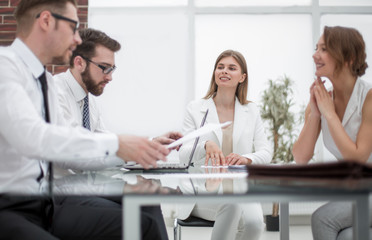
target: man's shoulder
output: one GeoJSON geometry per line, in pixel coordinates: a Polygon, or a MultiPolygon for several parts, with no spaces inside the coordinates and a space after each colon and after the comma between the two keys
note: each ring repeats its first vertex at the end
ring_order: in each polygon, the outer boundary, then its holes
{"type": "Polygon", "coordinates": [[[62,73],[58,73],[54,75],[53,74],[53,78],[57,80],[64,80],[66,77],[66,73],[68,72],[60,72],[62,73]]]}
{"type": "Polygon", "coordinates": [[[9,46],[7,47],[0,47],[0,71],[2,75],[2,77],[0,81],[9,81],[9,79],[15,80],[13,81],[15,82],[19,82],[23,84],[27,80],[29,76],[32,76],[32,72],[30,70],[15,51],[9,46]]]}
{"type": "Polygon", "coordinates": [[[65,76],[66,76],[66,72],[62,72],[64,73],[60,73],[53,75],[53,78],[56,89],[59,96],[60,97],[64,96],[69,97],[71,96],[68,96],[72,94],[72,92],[68,85],[67,80],[65,76]]]}
{"type": "Polygon", "coordinates": [[[18,62],[18,55],[14,52],[10,46],[3,46],[1,47],[0,48],[0,61],[5,62],[3,61],[14,62],[14,63],[18,62]]]}
{"type": "Polygon", "coordinates": [[[65,88],[67,87],[66,76],[66,72],[61,72],[63,73],[60,73],[53,75],[53,77],[55,84],[59,87],[65,88]]]}

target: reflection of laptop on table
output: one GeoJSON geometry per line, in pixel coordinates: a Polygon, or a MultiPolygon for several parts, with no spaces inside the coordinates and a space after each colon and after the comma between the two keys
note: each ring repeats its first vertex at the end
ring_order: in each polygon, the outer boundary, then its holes
{"type": "MultiPolygon", "coordinates": [[[[190,153],[189,160],[187,164],[183,163],[162,163],[157,165],[157,167],[153,167],[148,169],[143,168],[142,166],[138,164],[130,165],[124,165],[123,167],[129,170],[140,170],[154,172],[158,171],[163,172],[180,172],[187,171],[190,166],[190,165],[194,165],[192,163],[193,156],[199,140],[199,136],[195,139],[193,147],[190,153]]],[[[179,145],[183,143],[184,142],[184,138],[183,141],[178,141],[178,140],[169,145],[168,147],[175,147],[179,142],[179,145]]],[[[208,114],[208,110],[207,110],[202,120],[201,126],[200,130],[204,125],[205,121],[208,114]]],[[[183,138],[187,137],[191,137],[188,135],[183,138]]]]}

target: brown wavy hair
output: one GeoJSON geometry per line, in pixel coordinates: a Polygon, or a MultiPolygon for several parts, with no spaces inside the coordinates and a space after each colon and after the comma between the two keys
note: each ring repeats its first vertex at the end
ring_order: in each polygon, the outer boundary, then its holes
{"type": "Polygon", "coordinates": [[[334,58],[336,62],[335,75],[338,75],[341,71],[345,63],[349,63],[349,68],[353,76],[356,77],[364,75],[366,70],[368,66],[366,59],[365,43],[361,34],[356,29],[352,28],[338,26],[332,27],[325,26],[323,34],[326,49],[330,55],[334,58]]]}
{"type": "MultiPolygon", "coordinates": [[[[76,56],[83,56],[86,58],[90,59],[95,56],[96,52],[95,53],[96,47],[96,46],[100,45],[104,47],[105,47],[113,52],[117,52],[121,49],[121,45],[120,43],[103,32],[102,31],[90,28],[85,28],[87,29],[81,29],[79,30],[79,34],[82,40],[82,44],[78,45],[73,53],[71,58],[70,61],[70,67],[74,67],[74,60],[76,56]]],[[[87,62],[88,66],[89,62],[87,62]]]]}
{"type": "Polygon", "coordinates": [[[244,57],[240,52],[233,50],[226,50],[220,54],[216,60],[208,92],[207,93],[204,98],[205,99],[210,99],[208,98],[214,97],[217,92],[218,87],[215,81],[215,71],[219,62],[224,58],[227,57],[233,57],[238,63],[241,69],[241,74],[246,74],[246,78],[243,82],[238,84],[235,94],[239,101],[242,105],[246,104],[250,101],[247,100],[248,80],[248,74],[246,61],[244,57]]]}

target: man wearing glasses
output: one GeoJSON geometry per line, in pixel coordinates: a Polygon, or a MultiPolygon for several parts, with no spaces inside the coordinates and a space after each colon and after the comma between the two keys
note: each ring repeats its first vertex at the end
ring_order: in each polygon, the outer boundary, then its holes
{"type": "Polygon", "coordinates": [[[55,86],[50,73],[45,72],[45,64],[64,64],[68,63],[77,45],[81,44],[81,39],[77,31],[78,21],[76,4],[75,0],[20,0],[15,15],[17,22],[17,37],[10,47],[0,48],[0,100],[2,106],[0,116],[0,239],[121,239],[121,227],[122,213],[114,209],[103,209],[87,206],[61,205],[55,204],[51,196],[51,187],[47,192],[48,180],[53,180],[52,163],[78,165],[91,159],[88,164],[83,165],[90,169],[106,168],[122,163],[123,159],[137,162],[145,166],[155,165],[158,159],[166,159],[169,150],[160,144],[141,137],[118,135],[107,133],[98,134],[89,132],[81,128],[74,128],[63,126],[55,86]],[[131,148],[133,141],[137,144],[135,148],[131,148]]]}
{"type": "Polygon", "coordinates": [[[120,50],[121,46],[117,41],[111,38],[104,33],[100,31],[92,29],[83,29],[78,32],[83,41],[81,45],[77,46],[70,60],[69,69],[65,72],[54,76],[58,91],[58,99],[63,111],[64,118],[68,123],[72,127],[82,126],[93,132],[107,132],[103,123],[100,112],[92,95],[99,96],[103,93],[105,87],[112,79],[112,74],[116,68],[115,63],[115,53],[120,50]]]}
{"type": "MultiPolygon", "coordinates": [[[[58,97],[59,103],[62,108],[65,121],[72,127],[84,127],[93,132],[99,132],[103,133],[108,132],[105,127],[98,107],[94,99],[91,95],[100,96],[103,92],[105,87],[112,79],[112,74],[116,68],[115,63],[115,53],[120,50],[121,46],[118,42],[99,30],[89,28],[78,30],[83,43],[76,48],[70,60],[70,67],[66,72],[55,75],[54,78],[58,88],[58,97]]],[[[142,218],[150,218],[149,220],[143,221],[141,225],[144,232],[151,227],[144,223],[150,223],[158,226],[163,239],[168,239],[165,225],[162,213],[159,206],[142,207],[142,218]]],[[[94,198],[84,198],[80,199],[67,199],[67,201],[73,200],[74,202],[104,207],[116,205],[117,209],[121,210],[121,198],[100,199],[94,198]]],[[[162,144],[168,144],[182,135],[176,132],[171,132],[155,140],[162,144]]],[[[64,175],[69,174],[65,169],[57,169],[57,174],[64,175]]]]}

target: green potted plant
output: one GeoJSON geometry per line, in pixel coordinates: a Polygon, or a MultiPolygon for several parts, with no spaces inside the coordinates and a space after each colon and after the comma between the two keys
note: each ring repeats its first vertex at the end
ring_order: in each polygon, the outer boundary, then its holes
{"type": "MultiPolygon", "coordinates": [[[[291,110],[291,108],[294,104],[292,87],[293,83],[286,75],[283,76],[274,81],[270,79],[268,82],[268,88],[263,92],[262,97],[261,115],[264,122],[268,123],[270,131],[269,139],[273,141],[274,147],[274,152],[272,160],[272,163],[289,163],[293,161],[292,148],[293,144],[297,137],[296,132],[294,128],[297,122],[303,122],[303,114],[299,114],[300,116],[298,120],[295,118],[295,114],[291,110]]],[[[266,215],[266,223],[267,231],[279,231],[279,203],[273,203],[272,215],[266,215]]]]}

